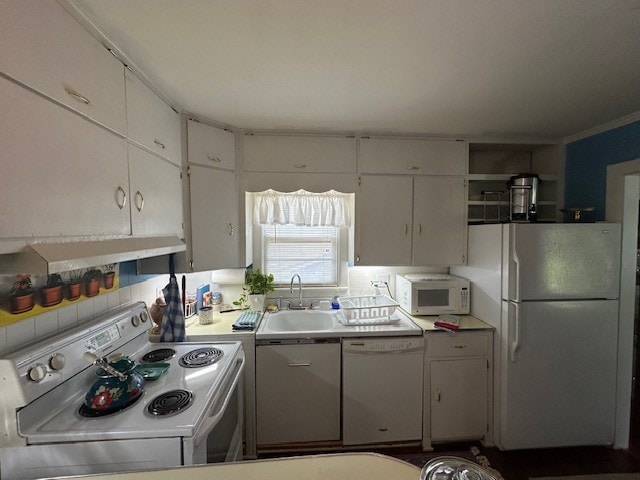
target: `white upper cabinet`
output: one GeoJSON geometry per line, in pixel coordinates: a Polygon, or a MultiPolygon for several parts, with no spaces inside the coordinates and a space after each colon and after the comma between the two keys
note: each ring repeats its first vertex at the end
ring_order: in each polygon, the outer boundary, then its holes
{"type": "Polygon", "coordinates": [[[11,77],[122,134],[126,133],[124,66],[55,1],[7,1],[2,3],[0,18],[0,71],[11,77]]]}
{"type": "Polygon", "coordinates": [[[164,161],[145,151],[133,145],[128,145],[130,181],[130,204],[132,231],[133,236],[158,235],[172,235],[183,236],[183,225],[182,184],[179,167],[164,161]]]}
{"type": "Polygon", "coordinates": [[[181,139],[180,116],[131,72],[126,69],[125,73],[128,137],[177,165],[181,165],[181,139]]]}
{"type": "Polygon", "coordinates": [[[466,186],[464,177],[435,176],[431,177],[391,176],[361,176],[356,202],[356,265],[387,265],[444,266],[459,265],[465,263],[467,222],[466,211],[466,186]]]}
{"type": "Polygon", "coordinates": [[[243,138],[244,170],[258,172],[287,172],[310,173],[356,173],[356,137],[338,136],[274,135],[260,134],[245,134],[243,138]]]}
{"type": "Polygon", "coordinates": [[[243,266],[240,262],[240,244],[238,192],[235,172],[205,167],[193,164],[190,168],[189,180],[190,188],[190,264],[192,271],[201,271],[226,268],[237,268],[243,266]]]}
{"type": "Polygon", "coordinates": [[[412,228],[413,178],[402,176],[363,176],[356,198],[356,252],[355,265],[384,265],[388,266],[401,265],[411,265],[412,228]]]}
{"type": "Polygon", "coordinates": [[[189,118],[187,125],[187,134],[188,158],[190,163],[206,166],[235,170],[236,155],[235,140],[235,134],[231,131],[211,126],[189,118]]]}
{"type": "Polygon", "coordinates": [[[0,181],[0,237],[49,237],[91,235],[130,235],[129,191],[126,144],[125,140],[65,109],[5,79],[0,77],[0,103],[2,110],[0,117],[0,164],[3,170],[0,181]]]}
{"type": "Polygon", "coordinates": [[[431,139],[377,138],[360,138],[358,162],[358,169],[360,173],[400,174],[423,175],[465,175],[467,171],[468,155],[468,145],[466,141],[431,139]]]}
{"type": "Polygon", "coordinates": [[[467,190],[464,178],[458,177],[414,177],[414,200],[413,213],[414,217],[413,236],[413,265],[447,266],[464,264],[466,252],[467,215],[466,202],[466,194],[467,190]]]}

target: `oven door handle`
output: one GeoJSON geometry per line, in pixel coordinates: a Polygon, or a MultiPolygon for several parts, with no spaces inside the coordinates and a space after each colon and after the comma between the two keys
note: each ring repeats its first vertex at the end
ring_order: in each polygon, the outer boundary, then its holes
{"type": "Polygon", "coordinates": [[[200,433],[194,436],[194,445],[200,445],[201,440],[205,439],[211,431],[217,424],[224,414],[236,388],[244,370],[245,359],[244,354],[241,358],[237,359],[235,367],[235,377],[233,380],[224,400],[214,414],[207,417],[200,428],[198,428],[200,433]]]}

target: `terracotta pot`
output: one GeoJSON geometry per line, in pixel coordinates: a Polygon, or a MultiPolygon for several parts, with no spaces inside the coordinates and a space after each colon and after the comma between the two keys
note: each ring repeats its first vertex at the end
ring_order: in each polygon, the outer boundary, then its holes
{"type": "Polygon", "coordinates": [[[40,290],[41,298],[41,304],[43,307],[47,307],[59,304],[63,298],[63,285],[60,285],[52,287],[44,287],[40,290]]]}
{"type": "Polygon", "coordinates": [[[79,283],[72,283],[68,284],[68,292],[67,296],[68,300],[75,300],[79,298],[81,294],[82,290],[82,284],[78,282],[79,283]]]}
{"type": "Polygon", "coordinates": [[[109,289],[113,288],[115,275],[115,272],[105,272],[103,276],[105,289],[109,289]]]}
{"type": "Polygon", "coordinates": [[[34,306],[34,300],[35,292],[31,291],[30,293],[22,295],[16,296],[12,296],[10,299],[10,310],[12,314],[16,314],[25,312],[31,310],[34,306]]]}
{"type": "Polygon", "coordinates": [[[85,294],[87,297],[91,297],[95,296],[99,294],[100,284],[100,279],[92,279],[87,281],[85,285],[85,294]]]}

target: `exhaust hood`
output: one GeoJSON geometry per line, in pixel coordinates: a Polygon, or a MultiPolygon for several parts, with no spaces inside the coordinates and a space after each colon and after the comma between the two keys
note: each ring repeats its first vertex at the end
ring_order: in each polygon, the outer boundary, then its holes
{"type": "Polygon", "coordinates": [[[186,247],[183,241],[176,236],[164,236],[160,237],[131,237],[105,240],[30,244],[23,248],[20,252],[0,255],[0,273],[13,273],[50,274],[102,265],[152,257],[185,251],[186,247]]]}

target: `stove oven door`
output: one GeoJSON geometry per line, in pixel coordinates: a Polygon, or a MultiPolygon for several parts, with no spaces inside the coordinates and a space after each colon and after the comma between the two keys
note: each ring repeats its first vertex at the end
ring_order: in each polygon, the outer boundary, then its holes
{"type": "Polygon", "coordinates": [[[242,443],[244,400],[244,393],[243,379],[245,360],[244,352],[241,352],[235,363],[229,372],[223,386],[211,400],[209,414],[192,438],[183,438],[183,457],[184,465],[191,465],[222,462],[229,462],[242,460],[242,443]]]}

